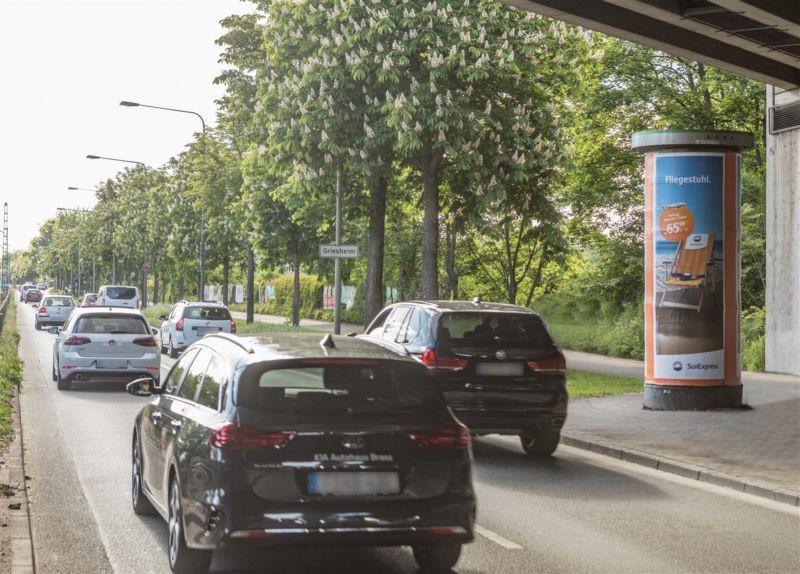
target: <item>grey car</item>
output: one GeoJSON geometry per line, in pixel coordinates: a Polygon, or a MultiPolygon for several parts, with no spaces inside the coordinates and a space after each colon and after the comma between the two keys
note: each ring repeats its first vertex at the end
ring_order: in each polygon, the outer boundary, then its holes
{"type": "Polygon", "coordinates": [[[151,328],[139,310],[122,308],[91,308],[74,308],[63,328],[51,327],[48,331],[54,334],[52,375],[60,390],[70,390],[74,383],[91,382],[126,382],[145,376],[158,381],[160,377],[160,353],[151,328]]]}
{"type": "Polygon", "coordinates": [[[63,325],[71,312],[76,306],[72,297],[66,296],[53,296],[47,295],[42,299],[35,317],[35,326],[36,330],[40,330],[43,325],[63,325]]]}
{"type": "Polygon", "coordinates": [[[191,344],[207,335],[222,332],[236,334],[236,324],[227,308],[223,304],[207,302],[190,302],[183,300],[175,304],[170,311],[169,315],[159,317],[163,322],[160,328],[161,352],[168,353],[171,358],[176,358],[178,354],[191,344]]]}

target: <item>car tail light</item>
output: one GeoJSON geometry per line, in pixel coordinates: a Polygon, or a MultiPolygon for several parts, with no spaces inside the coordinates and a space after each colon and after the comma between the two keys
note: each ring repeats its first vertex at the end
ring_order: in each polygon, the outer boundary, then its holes
{"type": "Polygon", "coordinates": [[[537,373],[548,374],[558,374],[566,371],[566,361],[562,352],[559,350],[557,356],[551,358],[535,361],[528,361],[527,363],[530,369],[537,373]]]}
{"type": "Polygon", "coordinates": [[[237,330],[235,321],[232,318],[230,321],[230,331],[232,334],[236,334],[237,330]]]}
{"type": "Polygon", "coordinates": [[[467,427],[460,423],[457,426],[447,427],[431,431],[421,431],[409,433],[409,436],[420,446],[425,448],[446,449],[462,449],[471,447],[471,436],[467,427]]]}
{"type": "Polygon", "coordinates": [[[289,442],[296,434],[292,431],[264,431],[248,426],[239,426],[235,423],[230,422],[210,431],[210,442],[213,447],[230,450],[276,448],[280,448],[289,442]]]}
{"type": "Polygon", "coordinates": [[[422,363],[431,368],[450,370],[457,370],[465,368],[468,364],[468,360],[441,356],[436,354],[436,351],[432,348],[427,348],[422,353],[420,357],[422,363]]]}
{"type": "Polygon", "coordinates": [[[176,324],[176,330],[182,332],[184,329],[184,320],[182,317],[176,324]]]}
{"type": "Polygon", "coordinates": [[[62,343],[66,346],[74,346],[86,344],[91,343],[91,339],[87,337],[73,335],[69,337],[62,343]]]}
{"type": "Polygon", "coordinates": [[[46,313],[46,307],[40,307],[38,311],[39,315],[40,314],[46,313]]]}
{"type": "Polygon", "coordinates": [[[156,343],[153,337],[143,337],[141,338],[137,338],[133,340],[133,343],[140,346],[149,347],[155,347],[156,343]]]}

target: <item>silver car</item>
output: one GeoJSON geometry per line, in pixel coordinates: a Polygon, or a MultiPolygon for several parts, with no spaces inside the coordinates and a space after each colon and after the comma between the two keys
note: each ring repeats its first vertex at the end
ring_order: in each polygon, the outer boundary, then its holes
{"type": "Polygon", "coordinates": [[[160,378],[160,355],[153,331],[139,310],[120,308],[90,308],[74,308],[63,328],[51,327],[48,331],[57,335],[54,342],[52,372],[53,380],[57,382],[59,390],[70,390],[73,383],[90,382],[126,382],[143,377],[151,377],[157,382],[160,378]]]}
{"type": "Polygon", "coordinates": [[[236,325],[227,307],[219,303],[178,301],[172,308],[169,315],[159,317],[163,322],[160,329],[161,339],[161,353],[168,353],[171,358],[176,358],[178,353],[199,339],[208,334],[223,332],[236,334],[236,325]]]}
{"type": "Polygon", "coordinates": [[[36,330],[40,330],[43,325],[63,325],[69,315],[76,306],[72,297],[66,296],[54,296],[46,295],[42,300],[35,315],[35,326],[36,330]]]}

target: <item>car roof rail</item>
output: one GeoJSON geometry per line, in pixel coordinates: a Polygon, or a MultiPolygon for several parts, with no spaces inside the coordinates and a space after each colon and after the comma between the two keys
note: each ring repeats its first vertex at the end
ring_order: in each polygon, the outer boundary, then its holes
{"type": "Polygon", "coordinates": [[[240,347],[249,354],[254,354],[255,350],[254,346],[243,339],[235,335],[229,333],[221,332],[205,335],[201,340],[211,338],[221,338],[230,342],[240,347]]]}

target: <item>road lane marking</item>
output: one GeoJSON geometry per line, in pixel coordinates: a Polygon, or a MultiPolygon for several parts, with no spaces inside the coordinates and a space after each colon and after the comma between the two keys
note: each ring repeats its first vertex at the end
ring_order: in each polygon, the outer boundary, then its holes
{"type": "Polygon", "coordinates": [[[500,535],[477,524],[474,527],[477,533],[482,536],[504,548],[510,550],[522,550],[523,546],[507,539],[500,535]]]}

